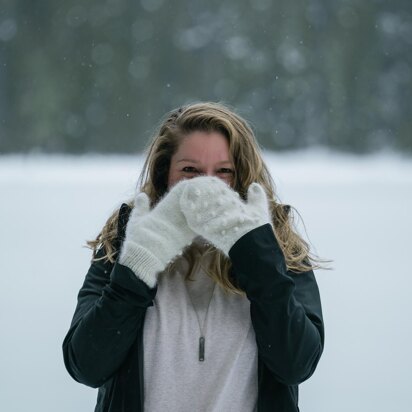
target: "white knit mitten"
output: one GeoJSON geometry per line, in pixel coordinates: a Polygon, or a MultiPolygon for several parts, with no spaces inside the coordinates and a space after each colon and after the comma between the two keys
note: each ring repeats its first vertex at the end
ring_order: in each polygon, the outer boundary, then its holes
{"type": "Polygon", "coordinates": [[[119,263],[130,268],[135,274],[151,288],[155,286],[158,273],[164,270],[167,265],[176,255],[180,254],[184,247],[190,244],[196,235],[188,226],[185,218],[180,209],[179,202],[184,186],[189,181],[185,180],[176,184],[164,198],[151,210],[148,196],[144,192],[136,195],[135,204],[126,227],[125,239],[122,246],[119,258],[119,263]]]}
{"type": "Polygon", "coordinates": [[[248,189],[246,202],[241,199],[238,193],[233,190],[219,178],[209,176],[194,178],[187,182],[181,197],[180,205],[190,228],[213,244],[227,255],[231,247],[245,234],[258,227],[271,222],[271,218],[268,201],[264,189],[257,183],[252,183],[248,189]]]}

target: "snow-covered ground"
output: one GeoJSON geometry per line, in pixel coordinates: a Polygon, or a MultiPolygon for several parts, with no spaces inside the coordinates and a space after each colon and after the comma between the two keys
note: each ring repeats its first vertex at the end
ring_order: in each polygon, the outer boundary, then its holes
{"type": "MultiPolygon", "coordinates": [[[[311,242],[320,256],[333,259],[334,271],[316,271],[322,299],[326,329],[325,351],[314,376],[301,386],[300,408],[302,412],[366,412],[404,411],[410,408],[409,390],[412,365],[412,311],[411,307],[412,269],[409,265],[412,227],[412,160],[393,155],[380,155],[364,157],[346,156],[320,151],[265,155],[276,183],[282,202],[294,205],[302,216],[311,242]]],[[[76,296],[89,265],[90,251],[81,245],[96,235],[110,213],[124,200],[131,196],[142,164],[142,157],[54,157],[2,156],[0,160],[0,214],[1,218],[0,277],[0,410],[7,412],[54,412],[93,411],[97,391],[71,380],[63,365],[61,344],[69,326],[76,302],[76,296]]]]}

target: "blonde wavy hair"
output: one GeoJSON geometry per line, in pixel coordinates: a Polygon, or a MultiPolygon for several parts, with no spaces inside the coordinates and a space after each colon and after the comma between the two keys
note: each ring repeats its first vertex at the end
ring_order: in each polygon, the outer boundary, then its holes
{"type": "MultiPolygon", "coordinates": [[[[246,121],[225,105],[218,103],[207,102],[191,104],[172,111],[166,115],[148,147],[146,159],[138,181],[137,189],[147,194],[153,207],[167,191],[168,176],[171,158],[176,152],[182,139],[194,131],[219,132],[228,140],[230,157],[235,169],[233,188],[245,200],[248,187],[253,182],[257,182],[263,186],[269,199],[275,235],[284,254],[288,270],[297,273],[320,268],[323,261],[311,254],[308,243],[300,237],[295,227],[293,212],[294,208],[280,203],[277,199],[275,185],[267,167],[263,161],[260,149],[252,130],[246,121]]],[[[189,270],[186,277],[190,279],[197,262],[202,265],[207,274],[225,290],[229,292],[243,294],[230,276],[231,262],[224,254],[211,245],[194,243],[183,251],[183,256],[189,261],[189,270]],[[205,266],[206,257],[208,262],[205,266]]],[[[118,208],[109,218],[96,239],[86,243],[93,251],[93,260],[105,259],[113,263],[117,255],[119,214],[118,208]],[[100,248],[104,248],[104,255],[98,258],[96,254],[100,248]]],[[[174,260],[166,270],[172,270],[178,260],[174,260]]],[[[128,205],[133,208],[133,201],[129,201],[128,205]]]]}

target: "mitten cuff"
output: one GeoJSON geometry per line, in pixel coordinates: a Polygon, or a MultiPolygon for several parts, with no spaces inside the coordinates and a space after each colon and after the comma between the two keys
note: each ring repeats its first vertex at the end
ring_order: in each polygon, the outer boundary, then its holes
{"type": "Polygon", "coordinates": [[[123,244],[119,259],[120,264],[129,267],[134,272],[136,276],[144,282],[152,289],[157,284],[157,276],[164,268],[161,262],[151,252],[134,242],[130,241],[125,241],[123,244]]]}

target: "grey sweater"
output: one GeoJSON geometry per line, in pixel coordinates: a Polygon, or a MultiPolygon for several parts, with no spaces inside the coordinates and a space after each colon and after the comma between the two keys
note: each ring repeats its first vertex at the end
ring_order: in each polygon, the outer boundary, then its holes
{"type": "Polygon", "coordinates": [[[147,310],[144,327],[144,381],[145,411],[152,412],[231,412],[252,412],[256,410],[257,392],[257,350],[254,333],[250,317],[250,304],[246,297],[225,293],[198,265],[193,281],[184,281],[188,265],[184,258],[179,259],[176,271],[159,275],[158,289],[153,306],[147,310]],[[205,361],[199,362],[199,320],[205,331],[205,361]],[[210,305],[205,322],[205,315],[210,299],[210,305]],[[198,313],[198,320],[194,307],[198,313]]]}

